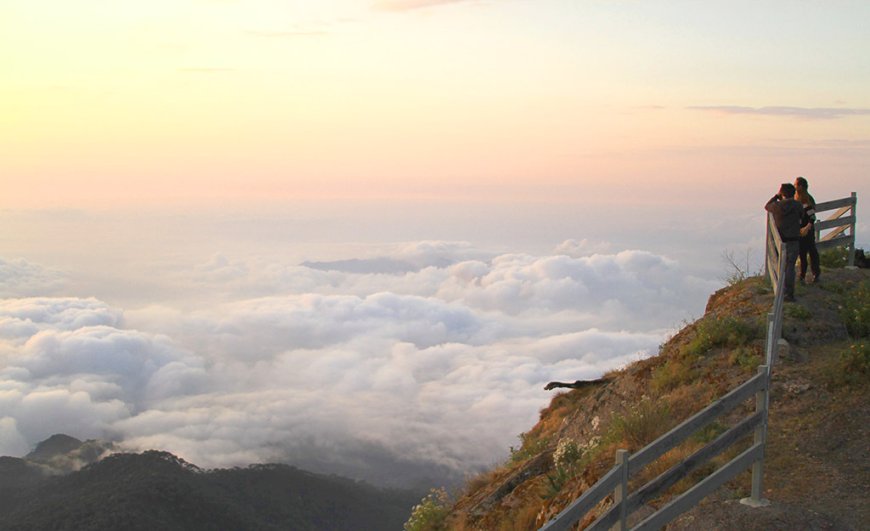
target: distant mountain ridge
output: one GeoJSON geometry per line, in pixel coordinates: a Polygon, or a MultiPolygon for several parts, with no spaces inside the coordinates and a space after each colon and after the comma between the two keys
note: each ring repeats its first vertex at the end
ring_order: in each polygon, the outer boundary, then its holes
{"type": "Polygon", "coordinates": [[[419,495],[408,491],[386,490],[344,478],[314,474],[288,465],[272,464],[229,469],[204,470],[168,452],[116,453],[100,458],[113,449],[110,443],[80,440],[58,433],[42,442],[24,458],[0,457],[0,530],[172,530],[241,529],[248,530],[380,530],[401,529],[419,495]],[[80,470],[67,470],[71,463],[85,463],[80,470]]]}

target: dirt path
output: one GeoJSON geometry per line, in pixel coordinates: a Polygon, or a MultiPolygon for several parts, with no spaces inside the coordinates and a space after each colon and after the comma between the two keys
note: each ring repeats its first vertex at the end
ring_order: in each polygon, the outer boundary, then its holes
{"type": "Polygon", "coordinates": [[[764,508],[752,508],[739,504],[739,498],[747,494],[724,488],[670,525],[667,529],[682,530],[870,530],[870,384],[867,380],[844,384],[837,382],[831,372],[837,370],[841,354],[856,340],[849,340],[840,317],[838,297],[830,295],[870,277],[869,271],[833,270],[825,280],[830,284],[798,288],[798,303],[786,306],[784,336],[790,343],[790,355],[775,366],[771,395],[767,455],[764,480],[764,495],[772,504],[764,508]]]}

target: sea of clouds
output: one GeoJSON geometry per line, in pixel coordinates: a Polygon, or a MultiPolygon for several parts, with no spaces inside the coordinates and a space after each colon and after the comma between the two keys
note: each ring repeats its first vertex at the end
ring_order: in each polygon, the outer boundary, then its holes
{"type": "Polygon", "coordinates": [[[520,433],[531,428],[552,394],[542,388],[550,380],[590,379],[656,352],[660,344],[688,318],[696,317],[721,281],[698,278],[669,257],[641,250],[616,251],[603,244],[569,240],[543,255],[494,253],[463,242],[425,241],[394,245],[375,256],[294,263],[218,255],[194,267],[161,271],[160,282],[166,291],[185,290],[184,305],[163,296],[132,308],[119,308],[97,298],[66,296],[67,273],[20,259],[0,259],[0,455],[22,456],[54,432],[82,438],[109,438],[134,451],[151,448],[170,451],[202,467],[224,467],[279,460],[317,471],[338,473],[387,485],[414,485],[453,481],[505,459],[520,433]]]}

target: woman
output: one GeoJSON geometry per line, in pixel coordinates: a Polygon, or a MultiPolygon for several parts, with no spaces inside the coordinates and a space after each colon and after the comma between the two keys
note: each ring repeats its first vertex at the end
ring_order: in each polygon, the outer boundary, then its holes
{"type": "Polygon", "coordinates": [[[812,283],[818,282],[820,274],[819,254],[816,247],[815,240],[815,229],[814,225],[816,221],[815,212],[815,201],[808,191],[808,181],[803,177],[798,177],[794,183],[796,190],[794,199],[803,204],[804,210],[804,214],[801,220],[801,235],[799,239],[799,260],[800,264],[799,277],[800,281],[804,283],[807,267],[807,260],[809,256],[810,266],[813,274],[812,283]]]}

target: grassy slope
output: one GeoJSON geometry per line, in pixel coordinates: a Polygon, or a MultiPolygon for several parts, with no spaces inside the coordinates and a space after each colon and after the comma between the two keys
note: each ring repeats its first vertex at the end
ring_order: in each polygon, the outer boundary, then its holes
{"type": "MultiPolygon", "coordinates": [[[[772,305],[772,294],[761,279],[753,278],[719,291],[711,297],[704,317],[690,324],[663,345],[658,356],[638,362],[610,375],[613,381],[599,386],[557,394],[506,464],[470,480],[441,524],[429,528],[508,530],[536,529],[577,497],[611,467],[617,447],[635,451],[754,374],[763,357],[764,320],[772,305]],[[571,440],[580,450],[554,467],[553,453],[559,443],[571,440]]],[[[844,366],[842,354],[866,335],[870,271],[828,270],[823,284],[798,288],[799,303],[787,305],[783,334],[792,348],[774,369],[764,494],[774,502],[770,508],[749,510],[735,501],[749,493],[749,472],[744,473],[673,524],[672,528],[741,529],[792,529],[797,524],[818,529],[859,529],[870,520],[866,502],[868,490],[868,389],[867,356],[865,348],[861,365],[844,366]],[[857,313],[859,330],[844,324],[843,311],[857,313]]],[[[640,485],[696,450],[755,407],[750,400],[727,419],[696,434],[692,439],[651,465],[633,484],[640,485]]],[[[737,448],[674,487],[674,491],[684,490],[735,454],[737,448]]],[[[748,439],[739,448],[748,447],[748,439]]]]}

